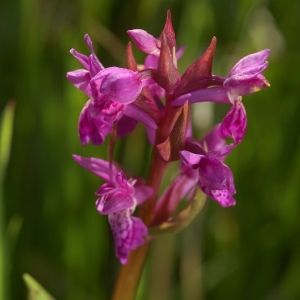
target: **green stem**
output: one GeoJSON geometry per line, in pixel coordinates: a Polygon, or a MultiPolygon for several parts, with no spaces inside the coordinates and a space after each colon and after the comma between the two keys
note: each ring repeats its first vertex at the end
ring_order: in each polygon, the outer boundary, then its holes
{"type": "Polygon", "coordinates": [[[144,264],[150,244],[150,241],[131,252],[128,261],[126,265],[121,266],[121,267],[113,295],[112,300],[131,300],[135,297],[138,287],[143,268],[144,264]]]}

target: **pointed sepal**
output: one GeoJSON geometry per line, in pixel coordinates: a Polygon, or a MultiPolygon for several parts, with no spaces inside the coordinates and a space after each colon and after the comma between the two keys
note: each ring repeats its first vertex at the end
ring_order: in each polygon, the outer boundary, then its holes
{"type": "Polygon", "coordinates": [[[164,28],[160,37],[161,41],[163,37],[161,36],[165,35],[167,42],[168,45],[171,50],[172,53],[173,49],[176,49],[176,41],[175,34],[172,23],[172,19],[170,10],[167,11],[167,16],[164,28]]]}
{"type": "Polygon", "coordinates": [[[178,109],[179,111],[177,119],[172,129],[170,134],[165,141],[157,145],[157,148],[162,158],[166,161],[177,161],[180,157],[178,152],[184,148],[186,131],[187,127],[188,119],[188,114],[189,114],[188,110],[189,106],[187,100],[184,105],[178,109]]]}
{"type": "Polygon", "coordinates": [[[136,71],[138,70],[136,61],[132,50],[132,46],[130,42],[129,42],[126,49],[126,59],[127,67],[129,70],[136,71]]]}
{"type": "Polygon", "coordinates": [[[169,46],[168,44],[167,37],[163,32],[161,37],[162,41],[160,57],[159,59],[157,72],[156,81],[159,85],[165,89],[167,93],[173,93],[173,92],[178,85],[180,81],[180,75],[173,61],[172,51],[169,46]]]}
{"type": "Polygon", "coordinates": [[[213,37],[211,42],[204,54],[188,67],[188,68],[182,76],[180,85],[176,94],[181,95],[193,91],[203,88],[207,87],[206,85],[211,83],[211,78],[213,59],[216,46],[216,37],[213,37]]]}

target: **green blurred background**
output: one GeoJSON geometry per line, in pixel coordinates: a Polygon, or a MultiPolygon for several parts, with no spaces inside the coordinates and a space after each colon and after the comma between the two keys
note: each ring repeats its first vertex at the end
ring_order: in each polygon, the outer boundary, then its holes
{"type": "MultiPolygon", "coordinates": [[[[99,179],[76,165],[70,156],[74,153],[86,156],[106,157],[106,147],[98,148],[91,146],[81,147],[77,135],[77,122],[80,111],[87,98],[65,79],[65,72],[79,68],[79,64],[68,52],[73,47],[80,52],[89,53],[82,36],[89,32],[97,53],[104,66],[125,66],[124,48],[129,40],[126,29],[142,28],[156,36],[160,34],[165,21],[166,9],[171,8],[178,45],[185,44],[188,48],[178,64],[181,72],[202,53],[214,34],[218,40],[213,72],[225,76],[240,57],[265,48],[270,48],[269,68],[264,72],[272,88],[244,97],[248,118],[248,128],[244,142],[228,157],[227,163],[233,170],[237,191],[235,207],[223,209],[215,201],[208,201],[205,210],[190,227],[177,235],[158,239],[153,243],[139,291],[138,299],[154,300],[244,299],[291,300],[300,299],[300,206],[299,202],[300,146],[299,126],[300,44],[300,1],[260,0],[163,0],[114,0],[39,0],[2,0],[0,6],[1,72],[0,113],[11,98],[15,100],[16,108],[10,158],[6,172],[0,183],[0,269],[0,299],[26,299],[26,289],[21,277],[24,272],[31,274],[57,299],[109,299],[116,278],[119,265],[114,255],[112,240],[106,217],[97,214],[94,204],[96,198],[93,194],[100,184],[99,179]]],[[[143,130],[140,126],[131,138],[118,142],[117,157],[133,172],[141,175],[146,173],[145,158],[149,153],[143,135],[143,130]]],[[[205,112],[199,133],[208,128],[210,113],[214,111],[214,122],[220,121],[229,107],[197,106],[205,112]]],[[[141,63],[144,56],[136,52],[141,63]]]]}

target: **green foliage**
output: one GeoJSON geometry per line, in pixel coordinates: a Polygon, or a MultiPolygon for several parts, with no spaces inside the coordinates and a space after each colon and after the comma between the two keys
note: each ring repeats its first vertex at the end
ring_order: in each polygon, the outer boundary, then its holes
{"type": "Polygon", "coordinates": [[[32,277],[28,274],[24,274],[23,277],[24,280],[28,289],[28,300],[54,300],[54,299],[38,282],[32,277]]]}
{"type": "MultiPolygon", "coordinates": [[[[58,299],[108,299],[112,291],[118,267],[106,218],[97,214],[94,205],[96,198],[93,194],[100,185],[99,180],[76,165],[71,158],[71,154],[106,157],[106,147],[81,147],[77,135],[77,119],[87,98],[65,79],[65,72],[78,68],[79,64],[68,52],[73,47],[82,52],[89,53],[82,36],[88,32],[94,41],[98,55],[105,66],[124,65],[125,58],[124,51],[127,42],[126,29],[142,28],[158,36],[165,21],[166,8],[171,8],[178,44],[188,45],[185,53],[178,63],[181,72],[204,51],[213,36],[218,38],[216,55],[213,68],[214,72],[225,75],[239,58],[267,47],[271,48],[270,65],[265,74],[271,84],[271,88],[243,98],[248,116],[248,129],[243,143],[230,154],[226,163],[233,168],[237,192],[237,207],[225,209],[209,199],[203,213],[186,229],[175,236],[154,240],[138,299],[153,299],[195,300],[204,299],[260,299],[291,300],[300,298],[299,219],[300,207],[299,200],[300,148],[299,119],[300,111],[299,98],[300,66],[298,33],[300,29],[299,17],[300,1],[290,0],[288,6],[284,1],[220,0],[111,1],[82,0],[70,1],[3,0],[0,9],[1,59],[1,71],[0,109],[1,113],[9,98],[14,98],[17,104],[10,159],[3,185],[0,213],[1,232],[12,232],[14,243],[7,239],[0,243],[6,248],[10,244],[9,258],[11,271],[7,276],[5,286],[9,292],[8,300],[26,300],[26,290],[22,278],[22,273],[30,273],[58,299]]],[[[139,127],[133,136],[125,141],[118,142],[116,150],[121,161],[135,174],[147,174],[146,157],[150,155],[143,136],[143,129],[139,127]],[[139,150],[133,153],[132,147],[139,150]]],[[[208,110],[201,118],[201,130],[207,130],[208,122],[204,122],[213,108],[198,104],[199,109],[208,110]]],[[[220,121],[228,107],[215,109],[215,120],[220,121]]],[[[141,62],[144,56],[137,54],[137,59],[141,62]]]]}

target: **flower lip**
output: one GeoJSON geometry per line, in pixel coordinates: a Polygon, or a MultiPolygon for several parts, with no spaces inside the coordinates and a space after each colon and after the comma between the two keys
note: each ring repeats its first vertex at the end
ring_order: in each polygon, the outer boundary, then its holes
{"type": "Polygon", "coordinates": [[[217,159],[208,159],[207,157],[203,157],[200,161],[199,166],[199,171],[200,175],[199,178],[203,185],[204,185],[210,189],[215,190],[222,190],[229,189],[230,182],[229,178],[231,174],[228,167],[227,168],[217,159]]]}

